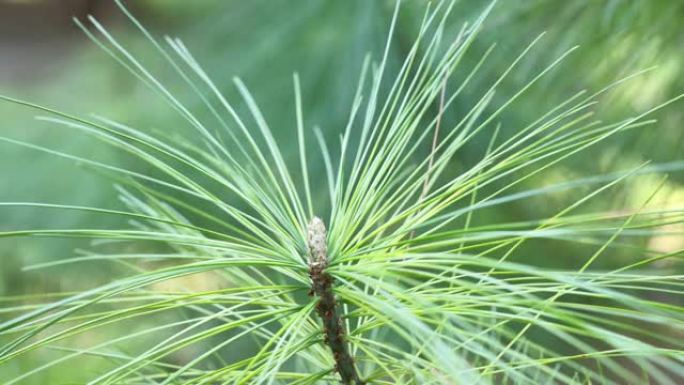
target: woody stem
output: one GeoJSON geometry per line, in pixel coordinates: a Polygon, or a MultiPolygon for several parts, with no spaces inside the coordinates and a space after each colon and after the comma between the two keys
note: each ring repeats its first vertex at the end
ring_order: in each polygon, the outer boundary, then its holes
{"type": "Polygon", "coordinates": [[[363,385],[359,375],[345,339],[346,332],[339,307],[337,303],[332,289],[333,279],[325,270],[327,266],[327,258],[324,262],[316,262],[310,263],[310,274],[312,281],[312,292],[320,298],[316,308],[317,312],[323,323],[324,329],[324,338],[325,342],[331,350],[336,364],[336,369],[342,379],[342,383],[346,385],[363,385]]]}

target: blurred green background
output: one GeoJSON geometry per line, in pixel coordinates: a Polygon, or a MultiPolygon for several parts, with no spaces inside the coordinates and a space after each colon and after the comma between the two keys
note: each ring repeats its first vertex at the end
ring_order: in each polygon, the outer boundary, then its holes
{"type": "MultiPolygon", "coordinates": [[[[297,71],[301,76],[307,129],[317,125],[334,142],[345,125],[363,57],[369,52],[378,60],[383,48],[395,1],[384,0],[251,0],[142,0],[129,2],[130,9],[157,36],[170,35],[182,39],[220,88],[232,101],[237,99],[231,78],[242,77],[259,103],[285,153],[293,159],[295,124],[292,73],[297,71]]],[[[579,89],[596,90],[632,72],[657,65],[653,71],[604,96],[597,115],[607,121],[631,116],[684,92],[684,2],[669,0],[500,0],[472,51],[472,62],[494,42],[497,49],[465,96],[476,98],[528,43],[545,30],[546,36],[496,94],[494,106],[509,97],[549,62],[576,44],[580,48],[501,117],[504,134],[523,127],[579,89]]],[[[84,116],[95,113],[142,129],[187,136],[189,127],[167,106],[92,43],[74,25],[71,18],[93,14],[192,108],[200,101],[181,85],[137,30],[110,1],[45,1],[0,1],[0,93],[84,116]]],[[[71,161],[10,144],[0,142],[0,201],[34,201],[114,208],[122,208],[111,181],[71,161]]],[[[684,159],[684,109],[680,102],[656,114],[658,124],[626,133],[531,180],[525,186],[539,186],[586,175],[627,169],[648,160],[664,163],[684,159]]],[[[22,266],[71,256],[76,248],[88,248],[88,240],[0,238],[0,289],[5,296],[82,289],[110,279],[115,266],[79,264],[53,270],[21,272],[22,266]]],[[[37,112],[9,103],[0,103],[0,135],[135,169],[134,161],[80,133],[33,119],[37,112]]],[[[28,228],[93,228],[125,225],[114,219],[85,213],[32,209],[1,208],[0,231],[28,228]]],[[[539,218],[555,213],[578,195],[543,196],[542,202],[519,202],[474,218],[478,224],[539,218]]],[[[390,69],[396,69],[412,42],[426,2],[409,0],[402,7],[390,58],[390,69]]],[[[615,191],[613,199],[604,199],[590,207],[596,210],[617,210],[638,205],[650,193],[648,179],[636,178],[615,191]]],[[[561,269],[576,266],[575,249],[551,250],[542,241],[527,248],[528,263],[545,263],[561,269]]],[[[659,207],[673,207],[684,204],[684,173],[672,173],[658,202],[659,207]]],[[[454,30],[479,13],[489,1],[460,1],[453,19],[454,30]]],[[[465,167],[481,157],[487,140],[467,146],[457,157],[454,167],[465,167]]],[[[684,247],[684,241],[674,236],[642,241],[665,251],[684,247]]],[[[46,372],[45,377],[32,378],[35,384],[62,381],[57,372],[46,372]]],[[[313,162],[315,180],[323,181],[322,162],[313,162]]],[[[457,103],[449,118],[454,119],[470,105],[457,103]]],[[[616,254],[607,264],[620,264],[632,256],[616,254]]]]}

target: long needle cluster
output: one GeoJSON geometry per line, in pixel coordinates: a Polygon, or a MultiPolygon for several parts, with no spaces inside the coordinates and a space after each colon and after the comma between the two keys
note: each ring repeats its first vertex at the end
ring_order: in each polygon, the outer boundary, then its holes
{"type": "Polygon", "coordinates": [[[596,156],[593,148],[617,134],[653,124],[652,114],[684,98],[684,94],[619,121],[596,120],[592,109],[606,93],[647,71],[637,72],[596,91],[580,91],[551,103],[534,104],[529,121],[508,120],[523,99],[549,74],[575,49],[566,50],[544,66],[532,58],[541,35],[511,57],[495,58],[497,71],[488,72],[496,46],[482,47],[478,38],[493,2],[479,16],[459,27],[455,0],[441,0],[426,8],[414,42],[396,59],[392,43],[399,18],[398,0],[381,57],[364,61],[345,126],[309,131],[298,75],[294,76],[292,131],[296,131],[300,165],[295,168],[280,139],[290,134],[283,119],[274,132],[244,82],[235,78],[236,97],[224,95],[225,83],[215,83],[180,39],[157,39],[117,0],[122,12],[157,54],[165,71],[154,71],[94,18],[77,22],[85,34],[169,107],[178,124],[162,132],[102,117],[84,118],[0,94],[0,100],[39,111],[41,121],[93,138],[123,160],[115,163],[1,136],[0,141],[36,150],[96,169],[117,182],[121,206],[93,207],[44,202],[0,202],[0,216],[8,209],[70,210],[117,219],[92,228],[0,228],[0,237],[77,237],[95,240],[84,254],[25,267],[31,270],[106,262],[106,280],[80,276],[81,267],[64,271],[78,279],[64,292],[25,296],[0,295],[0,377],[3,385],[34,383],[84,383],[88,385],[314,385],[334,383],[339,377],[344,385],[539,385],[636,384],[681,385],[684,377],[684,274],[668,263],[684,256],[684,250],[660,251],[650,242],[660,236],[682,236],[684,206],[660,207],[661,190],[674,197],[680,187],[668,181],[652,184],[653,175],[684,170],[684,161],[654,164],[579,177],[562,162],[578,156],[596,156]],[[629,182],[613,203],[615,188],[629,182]],[[124,218],[126,227],[110,227],[124,218]],[[301,301],[308,288],[313,297],[301,301]]]}

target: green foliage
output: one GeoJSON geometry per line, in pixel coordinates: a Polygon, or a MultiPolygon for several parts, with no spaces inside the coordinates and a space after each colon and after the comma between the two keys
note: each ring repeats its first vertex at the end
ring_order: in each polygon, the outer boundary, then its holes
{"type": "Polygon", "coordinates": [[[3,207],[40,207],[48,216],[63,210],[91,212],[130,220],[127,227],[27,229],[0,233],[2,237],[83,237],[97,241],[85,254],[28,267],[32,269],[67,267],[84,263],[113,263],[121,267],[107,284],[73,293],[5,298],[2,306],[0,371],[12,385],[73,361],[93,362],[92,369],[73,374],[73,381],[94,384],[309,384],[337,382],[333,356],[324,343],[321,322],[315,311],[318,297],[306,295],[312,287],[306,229],[312,217],[321,216],[327,225],[327,269],[347,333],[346,341],[362,378],[369,384],[677,384],[684,376],[682,333],[684,310],[674,299],[682,295],[682,276],[661,262],[681,257],[682,250],[662,252],[642,242],[655,235],[673,235],[665,226],[684,222],[682,208],[653,206],[667,181],[663,178],[647,184],[645,196],[628,211],[592,211],[592,203],[631,180],[683,169],[683,162],[647,165],[529,187],[529,182],[575,156],[593,155],[598,145],[623,132],[652,128],[652,114],[678,101],[681,95],[624,119],[606,122],[594,119],[592,111],[600,97],[642,76],[646,70],[629,75],[597,91],[581,90],[535,112],[536,117],[521,124],[502,119],[576,49],[563,51],[529,76],[517,90],[500,97],[501,85],[525,63],[543,37],[539,36],[508,60],[496,78],[482,79],[480,70],[489,63],[494,47],[479,48],[477,41],[493,3],[472,21],[453,30],[454,2],[444,2],[427,9],[403,61],[395,69],[389,59],[399,11],[397,5],[383,57],[364,61],[346,123],[333,142],[320,129],[309,130],[299,77],[293,76],[292,131],[298,147],[297,159],[288,158],[245,83],[233,80],[241,102],[231,102],[178,38],[155,39],[124,7],[120,7],[174,77],[173,89],[181,85],[204,103],[192,108],[93,18],[93,29],[81,28],[98,45],[171,107],[191,133],[179,137],[162,130],[140,130],[104,117],[83,118],[5,96],[1,99],[40,111],[40,120],[96,138],[144,167],[123,167],[8,138],[3,141],[79,162],[113,179],[127,210],[28,202],[2,202],[3,207]],[[546,202],[562,192],[574,199],[548,216],[487,223],[477,218],[519,201],[546,202]],[[568,270],[546,268],[530,261],[560,256],[563,249],[578,253],[568,270]],[[601,258],[612,253],[632,258],[616,266],[601,266],[601,258]],[[458,153],[480,149],[479,157],[467,165],[457,163],[458,153]],[[533,242],[547,246],[548,255],[530,255],[525,247],[533,242]],[[323,179],[311,171],[317,162],[326,170],[323,179]],[[475,97],[473,82],[489,84],[475,97]]]}

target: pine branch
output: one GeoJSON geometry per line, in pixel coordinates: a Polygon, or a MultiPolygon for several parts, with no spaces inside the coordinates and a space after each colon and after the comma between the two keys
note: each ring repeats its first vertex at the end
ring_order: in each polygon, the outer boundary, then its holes
{"type": "Polygon", "coordinates": [[[340,312],[332,288],[334,281],[333,277],[325,271],[328,266],[326,239],[326,229],[322,220],[315,216],[309,224],[307,229],[308,235],[308,246],[310,255],[309,264],[309,272],[312,282],[312,288],[311,293],[320,297],[316,310],[323,323],[324,329],[324,340],[331,350],[335,361],[335,369],[340,375],[343,385],[364,385],[359,375],[345,340],[346,333],[340,312]]]}

